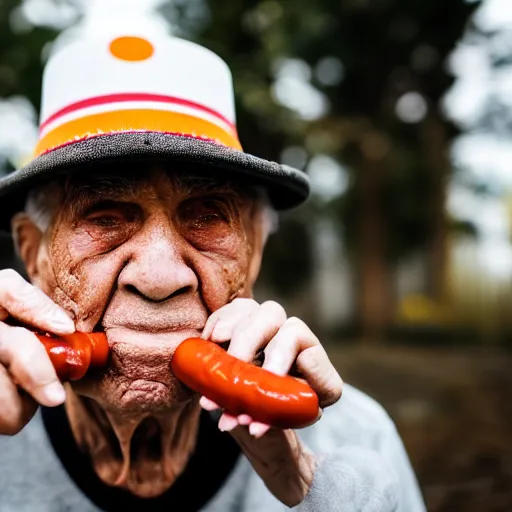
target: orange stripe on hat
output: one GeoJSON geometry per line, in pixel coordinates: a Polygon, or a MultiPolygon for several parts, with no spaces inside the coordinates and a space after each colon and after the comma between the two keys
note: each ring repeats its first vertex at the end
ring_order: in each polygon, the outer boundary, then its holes
{"type": "Polygon", "coordinates": [[[200,139],[206,139],[221,145],[240,150],[242,149],[237,136],[212,122],[187,114],[168,111],[147,109],[133,109],[129,110],[112,111],[94,114],[69,121],[55,128],[42,137],[36,147],[35,156],[41,155],[65,144],[89,137],[115,133],[142,131],[169,133],[188,136],[200,139]]]}

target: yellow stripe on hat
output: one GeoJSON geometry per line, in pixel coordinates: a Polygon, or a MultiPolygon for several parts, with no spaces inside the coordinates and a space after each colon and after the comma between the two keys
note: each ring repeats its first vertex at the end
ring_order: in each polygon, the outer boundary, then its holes
{"type": "Polygon", "coordinates": [[[106,134],[136,131],[143,131],[158,132],[189,136],[200,139],[207,139],[230,148],[241,150],[241,145],[236,135],[209,121],[187,114],[161,110],[140,109],[112,111],[94,114],[69,121],[53,129],[41,138],[35,149],[35,157],[71,142],[93,136],[106,134]]]}

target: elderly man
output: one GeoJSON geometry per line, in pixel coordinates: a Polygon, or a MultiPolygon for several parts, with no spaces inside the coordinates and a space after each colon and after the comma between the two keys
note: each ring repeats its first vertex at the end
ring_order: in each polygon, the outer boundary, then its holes
{"type": "Polygon", "coordinates": [[[257,303],[251,296],[275,212],[301,204],[308,195],[308,181],[301,172],[242,153],[236,134],[230,73],[225,64],[208,50],[179,39],[113,33],[109,38],[77,40],[51,57],[44,76],[41,135],[33,161],[0,182],[3,227],[10,225],[18,253],[32,284],[10,269],[0,274],[0,512],[139,509],[144,510],[273,512],[290,506],[301,511],[421,512],[425,508],[406,454],[392,422],[378,404],[357,390],[346,385],[341,400],[342,382],[316,336],[300,319],[290,318],[276,302],[257,303]],[[264,352],[263,367],[282,376],[297,371],[317,393],[321,409],[315,424],[300,430],[285,430],[258,423],[245,414],[235,417],[188,389],[172,374],[169,363],[177,346],[191,335],[228,345],[228,353],[249,363],[264,352]],[[105,331],[111,353],[107,368],[75,382],[61,384],[42,344],[31,330],[58,334],[105,331]]]}

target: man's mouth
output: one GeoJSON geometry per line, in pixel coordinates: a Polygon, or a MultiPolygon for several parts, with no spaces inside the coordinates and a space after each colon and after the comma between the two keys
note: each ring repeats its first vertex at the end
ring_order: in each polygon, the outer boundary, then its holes
{"type": "Polygon", "coordinates": [[[140,328],[136,330],[122,326],[116,326],[105,330],[111,351],[111,369],[118,369],[133,376],[137,376],[151,380],[153,371],[160,374],[164,369],[167,374],[170,370],[169,365],[175,350],[179,344],[187,338],[200,336],[201,332],[196,329],[190,329],[159,332],[146,332],[140,328]]]}
{"type": "Polygon", "coordinates": [[[114,379],[122,388],[122,399],[129,402],[134,400],[142,403],[152,397],[150,401],[162,399],[176,383],[171,370],[170,364],[175,350],[179,344],[187,338],[200,336],[201,332],[199,329],[184,329],[162,332],[145,332],[139,325],[136,330],[125,326],[116,326],[105,329],[110,349],[110,355],[108,367],[90,375],[94,380],[106,378],[109,380],[114,379]]]}
{"type": "Polygon", "coordinates": [[[207,312],[203,309],[197,307],[177,308],[161,310],[144,307],[139,307],[129,308],[125,305],[121,306],[115,304],[108,307],[103,316],[99,321],[100,327],[107,332],[116,329],[122,329],[127,331],[158,335],[188,331],[201,332],[207,320],[208,316],[207,312]]]}
{"type": "Polygon", "coordinates": [[[142,325],[132,326],[123,325],[106,328],[105,331],[110,346],[113,347],[117,344],[124,344],[133,345],[142,348],[154,348],[158,350],[174,350],[181,342],[190,337],[199,337],[202,330],[189,328],[160,331],[148,331],[142,325]]]}

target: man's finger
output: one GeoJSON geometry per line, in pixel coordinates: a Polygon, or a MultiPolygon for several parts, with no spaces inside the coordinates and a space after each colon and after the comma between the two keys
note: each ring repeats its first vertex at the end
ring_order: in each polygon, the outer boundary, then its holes
{"type": "Polygon", "coordinates": [[[219,405],[204,396],[203,395],[200,399],[199,403],[202,408],[208,411],[213,411],[221,408],[219,405]]]}
{"type": "Polygon", "coordinates": [[[65,402],[65,391],[56,374],[55,370],[45,349],[35,335],[23,328],[13,327],[0,323],[0,362],[8,371],[15,383],[25,390],[40,404],[48,406],[55,406],[65,402]]]}
{"type": "Polygon", "coordinates": [[[208,320],[202,335],[203,339],[208,339],[214,342],[221,343],[231,340],[235,327],[259,308],[259,304],[253,300],[249,299],[238,299],[216,311],[208,320]]]}
{"type": "Polygon", "coordinates": [[[237,417],[234,416],[228,413],[223,413],[220,419],[219,420],[218,427],[220,431],[224,431],[227,432],[231,431],[237,427],[238,426],[238,422],[237,417]]]}
{"type": "Polygon", "coordinates": [[[260,438],[267,433],[270,429],[270,425],[258,422],[252,422],[249,427],[249,432],[252,436],[256,438],[260,438]]]}
{"type": "Polygon", "coordinates": [[[339,375],[329,359],[327,354],[317,338],[304,322],[295,318],[290,318],[273,338],[265,350],[265,361],[262,367],[278,375],[285,375],[289,373],[294,363],[299,371],[319,396],[320,407],[326,407],[338,401],[341,395],[343,383],[339,375]]]}
{"type": "Polygon", "coordinates": [[[320,344],[318,339],[307,326],[304,322],[295,318],[289,318],[283,325],[269,343],[265,349],[265,359],[263,368],[278,375],[285,375],[289,373],[300,352],[309,348],[320,344]]]}
{"type": "Polygon", "coordinates": [[[30,396],[20,391],[12,381],[6,369],[0,365],[0,435],[16,435],[26,425],[36,412],[38,405],[30,396]]]}
{"type": "Polygon", "coordinates": [[[0,313],[1,320],[2,311],[6,311],[9,315],[22,322],[56,334],[72,334],[75,330],[74,323],[64,310],[56,304],[43,292],[26,281],[16,272],[10,269],[0,270],[0,306],[2,310],[0,313]]]}
{"type": "Polygon", "coordinates": [[[322,346],[318,345],[307,349],[299,353],[296,362],[297,369],[305,378],[318,395],[319,399],[320,407],[324,408],[334,404],[339,400],[342,394],[343,382],[340,376],[329,359],[327,354],[322,346]]]}
{"type": "Polygon", "coordinates": [[[254,357],[258,350],[267,344],[279,330],[286,321],[286,314],[282,306],[273,301],[269,301],[264,303],[248,317],[246,321],[243,320],[234,327],[230,344],[228,349],[228,353],[244,361],[249,362],[253,361],[254,357]]]}

